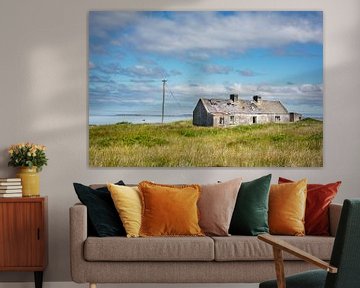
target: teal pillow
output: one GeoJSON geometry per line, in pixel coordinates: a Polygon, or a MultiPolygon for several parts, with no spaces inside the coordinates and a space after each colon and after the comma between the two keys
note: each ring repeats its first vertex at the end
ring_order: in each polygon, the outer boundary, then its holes
{"type": "Polygon", "coordinates": [[[240,187],[230,225],[229,233],[233,235],[251,235],[255,236],[262,233],[269,233],[268,220],[268,204],[270,185],[272,174],[267,175],[249,182],[243,182],[240,187]]]}

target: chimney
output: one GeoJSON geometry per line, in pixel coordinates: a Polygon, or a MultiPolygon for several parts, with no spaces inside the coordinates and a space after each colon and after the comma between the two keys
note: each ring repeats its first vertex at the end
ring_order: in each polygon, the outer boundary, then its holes
{"type": "Polygon", "coordinates": [[[253,99],[254,101],[258,103],[262,102],[261,101],[261,96],[255,95],[254,94],[253,99]]]}
{"type": "Polygon", "coordinates": [[[232,100],[234,102],[238,101],[238,94],[230,94],[230,100],[232,100]]]}

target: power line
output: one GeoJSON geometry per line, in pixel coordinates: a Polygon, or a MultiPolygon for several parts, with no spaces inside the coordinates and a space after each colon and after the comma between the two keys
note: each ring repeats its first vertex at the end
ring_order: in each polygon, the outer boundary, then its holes
{"type": "Polygon", "coordinates": [[[167,80],[165,79],[162,80],[163,84],[163,94],[162,109],[162,123],[164,123],[164,119],[165,103],[165,87],[167,80]]]}
{"type": "MultiPolygon", "coordinates": [[[[182,108],[181,102],[178,101],[177,96],[176,98],[172,90],[170,89],[166,89],[168,90],[170,95],[174,100],[179,107],[182,108]]],[[[168,85],[167,86],[168,88],[168,85]]]]}

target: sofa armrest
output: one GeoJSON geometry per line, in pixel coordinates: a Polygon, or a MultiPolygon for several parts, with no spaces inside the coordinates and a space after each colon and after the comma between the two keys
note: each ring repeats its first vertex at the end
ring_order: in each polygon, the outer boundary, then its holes
{"type": "Polygon", "coordinates": [[[334,237],[336,236],[338,225],[340,218],[342,208],[342,204],[331,203],[329,207],[329,212],[330,230],[330,235],[334,237]]]}
{"type": "Polygon", "coordinates": [[[70,225],[70,260],[71,274],[73,281],[80,283],[85,282],[86,276],[86,265],[85,260],[83,254],[83,246],[84,242],[87,238],[87,206],[80,204],[76,204],[69,209],[70,225]]]}

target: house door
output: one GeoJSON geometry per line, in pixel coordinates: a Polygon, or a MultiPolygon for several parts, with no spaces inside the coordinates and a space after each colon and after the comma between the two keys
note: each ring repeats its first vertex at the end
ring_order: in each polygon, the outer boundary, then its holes
{"type": "Polygon", "coordinates": [[[252,123],[255,124],[257,123],[257,116],[253,116],[252,119],[252,123]]]}

